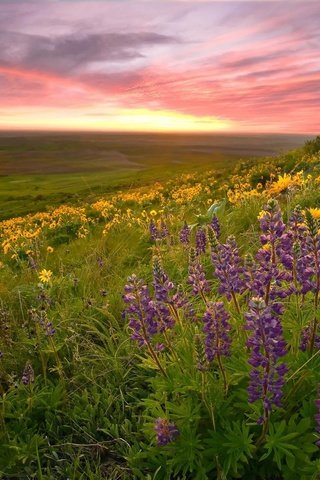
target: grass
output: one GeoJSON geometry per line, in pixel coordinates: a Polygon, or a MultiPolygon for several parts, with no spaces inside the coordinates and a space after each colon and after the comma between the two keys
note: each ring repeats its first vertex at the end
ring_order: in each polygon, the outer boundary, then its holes
{"type": "MultiPolygon", "coordinates": [[[[208,232],[213,210],[207,210],[214,202],[222,231],[220,242],[225,244],[229,235],[235,235],[245,266],[260,246],[258,214],[267,202],[269,184],[257,195],[244,195],[242,188],[254,193],[257,181],[265,172],[278,174],[303,164],[307,172],[300,183],[279,190],[277,196],[286,220],[299,202],[304,208],[320,206],[316,184],[319,173],[319,152],[301,148],[286,155],[238,163],[235,159],[227,163],[190,163],[165,170],[155,165],[138,171],[49,174],[3,177],[2,206],[8,208],[3,218],[55,207],[63,200],[73,205],[71,212],[48,210],[49,218],[28,216],[23,226],[14,220],[0,223],[2,241],[9,240],[10,250],[0,255],[0,350],[2,354],[0,376],[0,478],[147,480],[267,479],[316,480],[320,473],[320,463],[315,420],[320,361],[317,348],[304,352],[299,349],[302,329],[313,323],[317,311],[314,293],[310,291],[303,297],[293,294],[284,299],[285,312],[281,319],[287,350],[285,361],[289,369],[284,389],[283,409],[273,405],[269,418],[260,400],[248,404],[249,352],[245,344],[249,332],[243,329],[251,291],[237,292],[240,314],[233,302],[219,292],[209,248],[199,258],[211,288],[202,296],[194,293],[188,279],[188,265],[193,251],[179,242],[179,232],[185,220],[192,226],[192,247],[200,227],[208,232]],[[153,293],[155,262],[159,260],[163,270],[188,300],[191,311],[179,306],[174,327],[167,330],[167,337],[158,333],[149,351],[130,339],[129,318],[122,315],[125,305],[123,295],[127,277],[134,273],[145,280],[153,293]],[[209,303],[221,300],[230,317],[233,355],[208,362],[204,349],[203,315],[209,303]],[[176,424],[180,436],[161,448],[157,444],[154,425],[157,418],[176,424]],[[170,234],[152,242],[149,229],[151,219],[160,230],[164,221],[170,234]],[[109,200],[107,211],[92,205],[100,196],[109,200]],[[40,282],[39,275],[44,269],[53,273],[50,281],[40,282]],[[237,192],[237,202],[231,205],[227,192],[232,189],[237,192]],[[37,195],[44,195],[33,207],[28,202],[37,195]],[[165,352],[157,351],[157,342],[166,344],[165,352]],[[22,185],[19,191],[12,192],[12,185],[22,185]],[[265,426],[256,423],[262,415],[265,426]],[[42,224],[42,231],[30,236],[42,224]],[[164,375],[155,360],[159,360],[164,375]]],[[[286,289],[290,282],[280,283],[286,289]]],[[[168,301],[159,305],[168,308],[168,301]]]]}

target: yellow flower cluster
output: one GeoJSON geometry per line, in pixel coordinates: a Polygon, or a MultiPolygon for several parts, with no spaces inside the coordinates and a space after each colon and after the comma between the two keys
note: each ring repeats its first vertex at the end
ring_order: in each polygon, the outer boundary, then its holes
{"type": "Polygon", "coordinates": [[[91,205],[91,206],[94,210],[98,211],[103,218],[106,219],[110,218],[114,213],[115,212],[115,208],[114,204],[110,201],[105,199],[101,199],[96,202],[91,205]]]}
{"type": "Polygon", "coordinates": [[[284,173],[283,175],[278,175],[277,180],[268,183],[266,191],[268,196],[272,196],[281,194],[286,193],[290,190],[298,188],[305,184],[305,180],[303,176],[303,170],[293,175],[284,173]]]}
{"type": "Polygon", "coordinates": [[[65,225],[72,223],[79,223],[80,225],[78,232],[78,236],[82,238],[87,235],[88,231],[87,227],[90,221],[86,215],[86,211],[84,207],[75,207],[63,205],[49,212],[41,212],[34,214],[30,214],[23,217],[18,217],[0,222],[0,238],[2,250],[5,255],[10,254],[15,256],[19,250],[27,251],[32,250],[35,245],[42,234],[47,229],[53,230],[65,225]]]}
{"type": "Polygon", "coordinates": [[[153,188],[147,187],[142,187],[138,189],[129,192],[121,193],[113,197],[113,201],[128,202],[137,203],[135,204],[141,205],[155,201],[159,201],[160,203],[164,201],[163,192],[164,186],[158,182],[151,186],[153,188]]]}
{"type": "Polygon", "coordinates": [[[199,183],[196,184],[192,186],[185,185],[181,185],[178,189],[174,190],[171,194],[172,199],[178,204],[186,204],[190,202],[200,195],[203,191],[204,187],[199,183]]]}
{"type": "Polygon", "coordinates": [[[309,210],[311,214],[314,219],[319,220],[320,218],[320,208],[309,208],[309,210]]]}
{"type": "Polygon", "coordinates": [[[240,183],[235,185],[234,189],[229,189],[227,192],[227,197],[230,203],[234,204],[238,204],[255,197],[259,197],[261,194],[259,190],[252,188],[250,184],[245,182],[242,184],[240,183]]]}

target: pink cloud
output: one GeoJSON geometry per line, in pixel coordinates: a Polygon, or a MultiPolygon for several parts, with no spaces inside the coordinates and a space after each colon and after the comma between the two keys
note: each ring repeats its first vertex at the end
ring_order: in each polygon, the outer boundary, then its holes
{"type": "Polygon", "coordinates": [[[295,4],[295,8],[288,9],[283,3],[211,2],[189,2],[185,3],[164,4],[121,2],[122,6],[114,2],[103,4],[99,2],[73,4],[47,3],[19,3],[5,6],[0,26],[0,109],[38,107],[60,109],[64,115],[67,108],[85,115],[92,109],[108,103],[120,108],[145,108],[151,110],[168,110],[201,117],[208,116],[223,118],[239,125],[239,129],[258,127],[265,130],[314,133],[320,130],[320,68],[318,64],[320,41],[317,24],[320,13],[320,3],[295,4]],[[123,17],[123,7],[127,14],[123,17]]]}

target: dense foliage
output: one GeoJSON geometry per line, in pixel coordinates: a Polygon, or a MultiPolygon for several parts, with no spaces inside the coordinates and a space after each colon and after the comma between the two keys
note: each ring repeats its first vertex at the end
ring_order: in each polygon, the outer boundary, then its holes
{"type": "Polygon", "coordinates": [[[0,305],[0,423],[0,470],[2,478],[73,479],[256,479],[314,480],[320,477],[320,219],[320,154],[318,138],[301,149],[271,160],[240,162],[229,175],[221,170],[186,174],[168,181],[128,190],[76,207],[67,206],[1,222],[0,305]]]}

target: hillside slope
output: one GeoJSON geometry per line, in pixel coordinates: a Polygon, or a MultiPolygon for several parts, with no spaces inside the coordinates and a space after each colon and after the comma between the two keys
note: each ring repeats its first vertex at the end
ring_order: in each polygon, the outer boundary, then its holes
{"type": "Polygon", "coordinates": [[[299,149],[277,157],[237,163],[232,171],[201,168],[148,185],[124,189],[80,205],[65,205],[0,222],[1,249],[0,260],[0,395],[0,470],[2,478],[73,479],[263,479],[317,479],[320,474],[320,320],[319,313],[320,271],[320,136],[299,149]]]}

